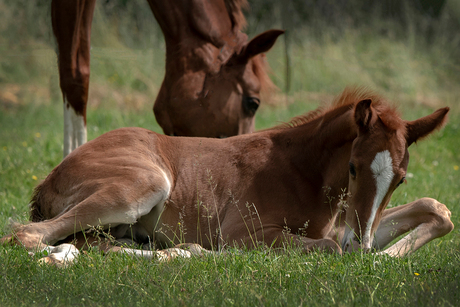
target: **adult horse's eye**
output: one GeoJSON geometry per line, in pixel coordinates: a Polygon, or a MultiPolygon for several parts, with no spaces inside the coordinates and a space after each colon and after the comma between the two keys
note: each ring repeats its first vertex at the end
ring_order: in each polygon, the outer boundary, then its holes
{"type": "Polygon", "coordinates": [[[242,102],[245,113],[253,117],[258,108],[260,104],[260,99],[256,97],[253,97],[243,96],[243,100],[242,102]]]}
{"type": "Polygon", "coordinates": [[[356,172],[354,164],[351,162],[349,162],[349,170],[350,174],[354,179],[356,176],[356,172]]]}
{"type": "Polygon", "coordinates": [[[404,183],[406,178],[404,176],[398,184],[397,185],[398,188],[402,183],[404,183]]]}

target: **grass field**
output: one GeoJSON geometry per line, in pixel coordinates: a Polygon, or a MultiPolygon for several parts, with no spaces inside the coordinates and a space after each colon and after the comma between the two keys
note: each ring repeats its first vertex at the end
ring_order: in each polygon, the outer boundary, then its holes
{"type": "MultiPolygon", "coordinates": [[[[120,255],[102,255],[96,251],[85,253],[72,268],[60,269],[41,265],[23,249],[18,247],[0,246],[0,306],[48,305],[115,306],[156,305],[167,306],[322,306],[327,305],[350,306],[376,305],[387,306],[458,306],[460,302],[460,233],[456,227],[449,235],[430,243],[412,255],[401,259],[358,253],[341,256],[316,253],[305,255],[294,249],[279,251],[260,249],[192,259],[178,259],[166,264],[120,255]]],[[[313,109],[341,91],[346,85],[363,85],[371,87],[397,104],[405,119],[414,119],[428,114],[438,107],[451,106],[450,121],[441,131],[411,147],[408,182],[394,192],[390,206],[398,206],[426,196],[438,199],[452,211],[452,221],[457,228],[460,223],[460,112],[459,66],[449,55],[449,49],[444,47],[419,48],[417,35],[412,33],[405,39],[373,36],[371,30],[361,31],[350,29],[339,39],[326,35],[321,40],[310,38],[308,29],[297,36],[305,38],[292,47],[293,81],[289,95],[278,93],[262,106],[257,115],[257,129],[266,128],[313,109]]],[[[2,36],[0,40],[0,237],[8,232],[9,218],[23,222],[28,219],[27,205],[33,189],[62,159],[62,109],[54,52],[47,39],[25,40],[13,45],[2,36]]],[[[129,126],[138,126],[161,132],[153,116],[152,106],[163,75],[164,46],[160,40],[144,48],[130,48],[109,35],[102,40],[103,23],[95,20],[93,41],[92,70],[88,116],[88,138],[92,139],[112,129],[129,126]]],[[[284,88],[284,60],[282,44],[278,44],[268,55],[273,80],[280,88],[284,88]]]]}
{"type": "MultiPolygon", "coordinates": [[[[165,264],[119,255],[104,256],[94,251],[80,257],[79,262],[71,268],[61,270],[51,267],[41,266],[20,247],[0,247],[0,305],[29,305],[35,303],[42,305],[98,305],[119,306],[147,304],[204,306],[281,305],[393,305],[399,304],[419,306],[450,305],[455,306],[460,300],[458,281],[460,277],[460,238],[457,228],[452,233],[427,245],[413,255],[402,259],[394,259],[367,254],[355,254],[342,256],[317,254],[303,255],[298,251],[290,249],[281,254],[271,250],[260,250],[196,259],[180,259],[165,264]]],[[[0,117],[0,177],[0,235],[6,233],[9,216],[21,221],[27,220],[27,205],[32,189],[61,159],[62,148],[61,117],[61,104],[57,102],[48,105],[32,104],[2,111],[0,117]]],[[[411,157],[409,172],[414,175],[393,196],[391,205],[403,204],[424,196],[434,197],[447,205],[453,213],[452,221],[458,226],[460,209],[458,136],[459,128],[459,114],[454,112],[446,128],[410,149],[411,157]]],[[[159,131],[150,114],[146,112],[98,108],[90,108],[90,139],[110,129],[125,126],[140,126],[159,131]]],[[[416,117],[429,112],[428,108],[420,107],[406,117],[416,117]]],[[[260,119],[271,118],[278,108],[263,111],[260,119]]],[[[280,113],[290,113],[289,108],[280,113]]]]}

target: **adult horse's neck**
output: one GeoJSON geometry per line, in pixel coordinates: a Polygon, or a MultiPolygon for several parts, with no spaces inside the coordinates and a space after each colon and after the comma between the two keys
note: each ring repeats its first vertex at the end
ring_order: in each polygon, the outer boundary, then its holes
{"type": "MultiPolygon", "coordinates": [[[[213,1],[193,0],[188,2],[180,1],[157,1],[149,0],[150,6],[164,34],[167,50],[166,65],[173,65],[177,60],[185,57],[202,58],[205,65],[212,66],[212,64],[219,65],[228,60],[238,46],[247,39],[247,36],[239,31],[244,21],[244,17],[241,11],[241,6],[247,2],[239,0],[217,0],[213,1]],[[210,61],[220,63],[205,63],[210,61]]],[[[175,69],[194,69],[194,67],[188,67],[184,61],[181,65],[176,65],[175,69]]]]}

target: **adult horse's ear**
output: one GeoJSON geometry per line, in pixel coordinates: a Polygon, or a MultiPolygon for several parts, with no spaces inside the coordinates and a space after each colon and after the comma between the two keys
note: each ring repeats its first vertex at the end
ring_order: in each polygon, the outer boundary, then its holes
{"type": "Polygon", "coordinates": [[[441,128],[447,119],[447,114],[449,111],[449,107],[445,107],[440,109],[429,115],[413,121],[406,121],[406,125],[407,133],[406,138],[408,146],[415,142],[419,139],[427,136],[435,130],[441,128]]]}
{"type": "Polygon", "coordinates": [[[284,30],[277,30],[273,29],[264,32],[253,38],[245,47],[243,51],[240,56],[240,60],[247,61],[258,54],[266,52],[272,48],[276,41],[279,36],[285,32],[284,30]]]}
{"type": "Polygon", "coordinates": [[[355,111],[354,115],[355,121],[359,128],[360,132],[364,132],[368,131],[371,125],[371,122],[373,113],[371,105],[373,100],[369,99],[365,99],[357,103],[355,107],[355,111]]]}

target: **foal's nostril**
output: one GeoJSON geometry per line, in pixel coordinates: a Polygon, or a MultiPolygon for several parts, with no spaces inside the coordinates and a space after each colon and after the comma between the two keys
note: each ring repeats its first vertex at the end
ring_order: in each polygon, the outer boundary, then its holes
{"type": "Polygon", "coordinates": [[[250,97],[244,96],[242,101],[243,107],[244,110],[247,115],[253,116],[257,110],[260,104],[260,100],[258,98],[254,97],[250,97]]]}

